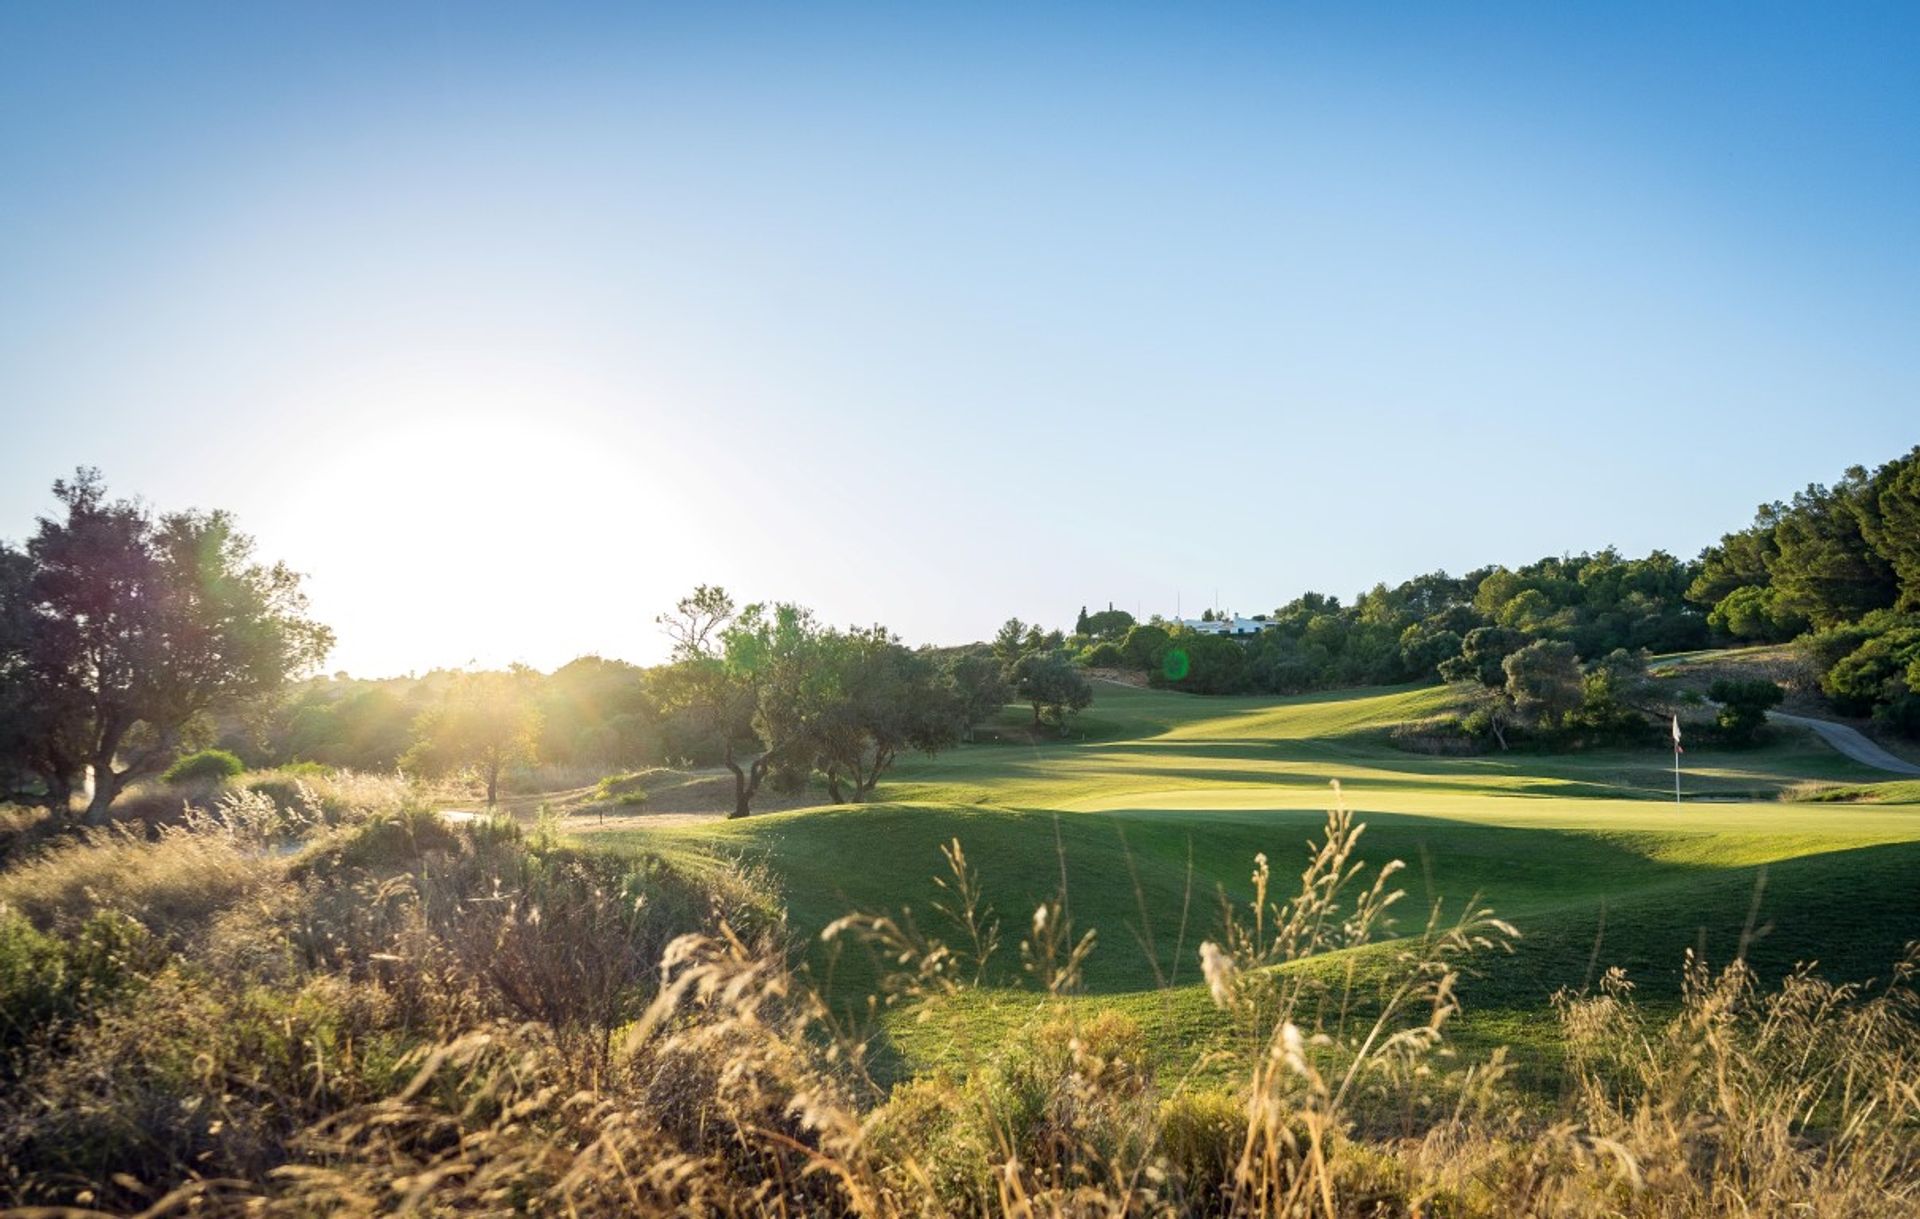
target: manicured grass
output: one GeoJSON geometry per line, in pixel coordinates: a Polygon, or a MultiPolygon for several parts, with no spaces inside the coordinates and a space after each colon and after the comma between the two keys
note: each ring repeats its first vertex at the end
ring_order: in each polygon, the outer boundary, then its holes
{"type": "Polygon", "coordinates": [[[1091,739],[965,747],[933,759],[908,759],[882,788],[887,803],[800,811],[722,823],[593,838],[696,860],[731,853],[763,860],[783,881],[794,926],[811,944],[810,963],[833,998],[854,1008],[874,984],[872,963],[820,944],[817,931],[849,910],[910,912],[925,931],[946,933],[932,907],[942,844],[958,838],[1003,923],[1003,950],[988,989],[939,1004],[921,1020],[890,1020],[886,1053],[905,1069],[963,1060],[1013,1033],[1038,1001],[1018,973],[1018,944],[1037,905],[1063,891],[1076,928],[1097,928],[1101,942],[1085,973],[1085,1003],[1121,1005],[1140,1019],[1167,1066],[1185,1066],[1226,1031],[1197,984],[1196,945],[1218,931],[1222,902],[1246,903],[1254,854],[1267,853],[1282,893],[1320,831],[1334,780],[1367,828],[1362,855],[1374,863],[1405,859],[1401,931],[1417,931],[1435,901],[1450,913],[1477,896],[1524,933],[1515,953],[1466,981],[1465,1041],[1515,1043],[1524,1054],[1552,1052],[1550,997],[1613,964],[1628,968],[1644,996],[1674,996],[1689,947],[1722,964],[1744,945],[1765,973],[1816,958],[1827,973],[1857,979],[1885,973],[1907,939],[1920,938],[1920,807],[1903,785],[1881,784],[1881,804],[1789,803],[1778,794],[1808,780],[1860,785],[1876,775],[1797,732],[1755,751],[1688,753],[1683,788],[1691,803],[1673,804],[1671,756],[1663,751],[1435,758],[1396,751],[1385,738],[1391,724],[1435,713],[1449,696],[1435,688],[1350,692],[1289,699],[1215,699],[1101,686],[1091,739]]]}

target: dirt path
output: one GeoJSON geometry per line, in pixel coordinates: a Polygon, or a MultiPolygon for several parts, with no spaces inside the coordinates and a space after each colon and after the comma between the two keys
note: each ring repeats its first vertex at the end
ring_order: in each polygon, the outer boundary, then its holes
{"type": "Polygon", "coordinates": [[[1920,767],[1897,757],[1851,727],[1831,721],[1771,710],[1768,714],[1770,720],[1811,730],[1840,753],[1865,765],[1899,775],[1920,777],[1920,767]]]}

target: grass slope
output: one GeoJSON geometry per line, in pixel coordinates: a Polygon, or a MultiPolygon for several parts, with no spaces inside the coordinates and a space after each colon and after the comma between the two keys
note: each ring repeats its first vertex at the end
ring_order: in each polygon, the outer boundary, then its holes
{"type": "Polygon", "coordinates": [[[1860,785],[1874,775],[1804,734],[1783,732],[1766,749],[1687,755],[1687,804],[1673,805],[1669,755],[1659,752],[1433,758],[1395,751],[1384,736],[1393,723],[1434,713],[1449,695],[1436,688],[1349,692],[1288,699],[1212,699],[1104,686],[1082,740],[986,744],[900,764],[884,804],[817,809],[700,826],[594,837],[665,852],[689,862],[735,854],[762,860],[783,880],[796,928],[815,940],[812,963],[836,998],[855,1004],[873,984],[871,963],[830,953],[813,934],[848,910],[910,910],[927,930],[943,931],[931,909],[941,844],[959,838],[1005,928],[996,985],[889,1028],[901,1063],[911,1068],[985,1052],[1031,1011],[1036,997],[1020,989],[1016,947],[1033,909],[1063,887],[1076,926],[1098,928],[1102,943],[1086,971],[1086,1002],[1122,1006],[1141,1020],[1166,1062],[1186,1063],[1223,1031],[1197,984],[1195,947],[1219,928],[1221,902],[1246,903],[1254,853],[1266,852],[1279,879],[1291,875],[1322,823],[1335,779],[1367,828],[1365,858],[1406,860],[1402,931],[1416,931],[1433,901],[1452,911],[1477,895],[1524,932],[1515,955],[1468,982],[1465,1036],[1548,1052],[1540,1017],[1556,989],[1581,986],[1598,967],[1623,965],[1651,997],[1673,996],[1688,947],[1723,962],[1750,939],[1754,961],[1769,972],[1817,958],[1828,973],[1851,978],[1882,974],[1906,940],[1920,936],[1920,806],[1784,803],[1777,794],[1809,780],[1860,785]]]}

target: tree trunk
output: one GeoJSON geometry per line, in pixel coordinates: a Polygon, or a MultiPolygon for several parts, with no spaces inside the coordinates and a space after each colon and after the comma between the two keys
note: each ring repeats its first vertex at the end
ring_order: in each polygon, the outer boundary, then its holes
{"type": "Polygon", "coordinates": [[[1041,704],[1036,702],[1032,704],[1033,714],[1033,727],[1037,730],[1042,726],[1041,709],[1041,704]]]}
{"type": "Polygon", "coordinates": [[[487,767],[487,786],[486,803],[490,810],[496,805],[499,767],[496,763],[487,767]]]}
{"type": "Polygon", "coordinates": [[[725,746],[724,763],[735,777],[735,806],[728,819],[744,818],[749,815],[751,802],[771,764],[770,755],[763,755],[744,769],[738,764],[732,743],[730,739],[725,746]]]}
{"type": "Polygon", "coordinates": [[[86,825],[101,826],[108,823],[112,801],[118,796],[121,783],[121,776],[116,775],[110,763],[93,765],[94,784],[93,793],[85,815],[86,825]]]}
{"type": "Polygon", "coordinates": [[[837,770],[833,768],[829,768],[826,773],[830,797],[835,804],[841,804],[849,802],[845,799],[837,770]]]}
{"type": "Polygon", "coordinates": [[[104,825],[109,821],[111,804],[119,793],[125,775],[114,772],[114,763],[125,728],[116,717],[105,722],[94,745],[90,762],[93,790],[85,817],[86,824],[95,826],[104,825]]]}

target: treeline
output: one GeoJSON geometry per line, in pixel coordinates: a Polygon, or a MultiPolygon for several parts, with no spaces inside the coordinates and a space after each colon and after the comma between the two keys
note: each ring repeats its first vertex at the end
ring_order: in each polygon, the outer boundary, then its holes
{"type": "Polygon", "coordinates": [[[1831,487],[1812,485],[1789,500],[1761,506],[1751,527],[1727,535],[1702,555],[1701,571],[1688,590],[1690,601],[1710,608],[1709,622],[1718,634],[1738,641],[1771,642],[1797,640],[1837,710],[1850,715],[1870,715],[1885,727],[1920,738],[1920,574],[1920,446],[1913,451],[1874,470],[1852,467],[1831,487]]]}
{"type": "Polygon", "coordinates": [[[1831,487],[1812,485],[1788,501],[1761,506],[1752,527],[1727,535],[1690,562],[1660,551],[1629,559],[1614,551],[1546,558],[1513,570],[1495,565],[1456,577],[1438,571],[1389,587],[1381,583],[1344,606],[1337,597],[1312,592],[1258,619],[1265,628],[1250,638],[1204,634],[1156,619],[1140,624],[1122,611],[1080,616],[1076,633],[1064,640],[1082,665],[1140,670],[1156,685],[1196,693],[1277,693],[1426,680],[1476,681],[1492,687],[1506,659],[1538,641],[1562,644],[1588,666],[1619,651],[1662,653],[1733,643],[1798,641],[1837,710],[1874,719],[1908,735],[1920,735],[1920,457],[1918,449],[1871,472],[1856,466],[1831,487]]]}
{"type": "Polygon", "coordinates": [[[1444,676],[1449,665],[1487,662],[1538,639],[1568,643],[1579,656],[1603,656],[1617,649],[1663,652],[1706,646],[1712,634],[1705,615],[1685,598],[1699,568],[1660,551],[1631,560],[1610,549],[1594,554],[1546,558],[1519,568],[1487,567],[1458,577],[1436,571],[1390,587],[1381,583],[1344,606],[1336,596],[1311,592],[1257,619],[1265,629],[1247,638],[1205,634],[1157,619],[1127,626],[1105,638],[1076,636],[1083,665],[1139,669],[1158,685],[1194,693],[1297,693],[1323,689],[1429,680],[1444,676]]]}
{"type": "MultiPolygon", "coordinates": [[[[42,805],[62,817],[85,791],[88,821],[104,822],[122,792],[211,744],[254,766],[308,763],[370,771],[477,774],[493,804],[503,776],[521,764],[576,764],[608,771],[658,764],[723,764],[736,776],[735,813],[745,815],[763,783],[794,790],[817,778],[835,801],[865,799],[901,752],[936,752],[966,738],[1015,698],[1032,706],[1035,727],[1060,726],[1091,702],[1091,690],[1059,637],[1024,634],[1012,648],[909,649],[883,627],[837,629],[786,602],[737,608],[724,590],[702,586],[658,620],[675,642],[672,662],[650,669],[588,655],[545,675],[524,667],[492,672],[445,671],[395,680],[295,680],[325,659],[333,634],[308,617],[297,574],[253,560],[251,541],[224,512],[155,514],[137,501],[110,498],[97,471],[85,469],[52,488],[62,511],[41,520],[23,547],[0,544],[0,802],[42,805]]],[[[224,773],[232,759],[211,755],[206,773],[224,773]]]]}
{"type": "Polygon", "coordinates": [[[1061,728],[1092,700],[1091,688],[1058,637],[1023,631],[1012,643],[943,650],[908,648],[882,626],[842,629],[824,625],[804,607],[783,603],[737,606],[723,589],[701,586],[658,620],[674,641],[673,660],[653,669],[588,655],[545,675],[524,667],[492,672],[441,671],[418,678],[360,681],[341,676],[305,684],[263,722],[236,725],[223,744],[258,766],[308,762],[365,770],[476,774],[494,803],[503,774],[520,765],[577,765],[610,771],[658,765],[726,767],[734,776],[734,814],[746,815],[763,786],[790,793],[817,779],[835,802],[863,801],[902,752],[935,753],[966,739],[1013,700],[1032,705],[1034,725],[1061,728]]]}

